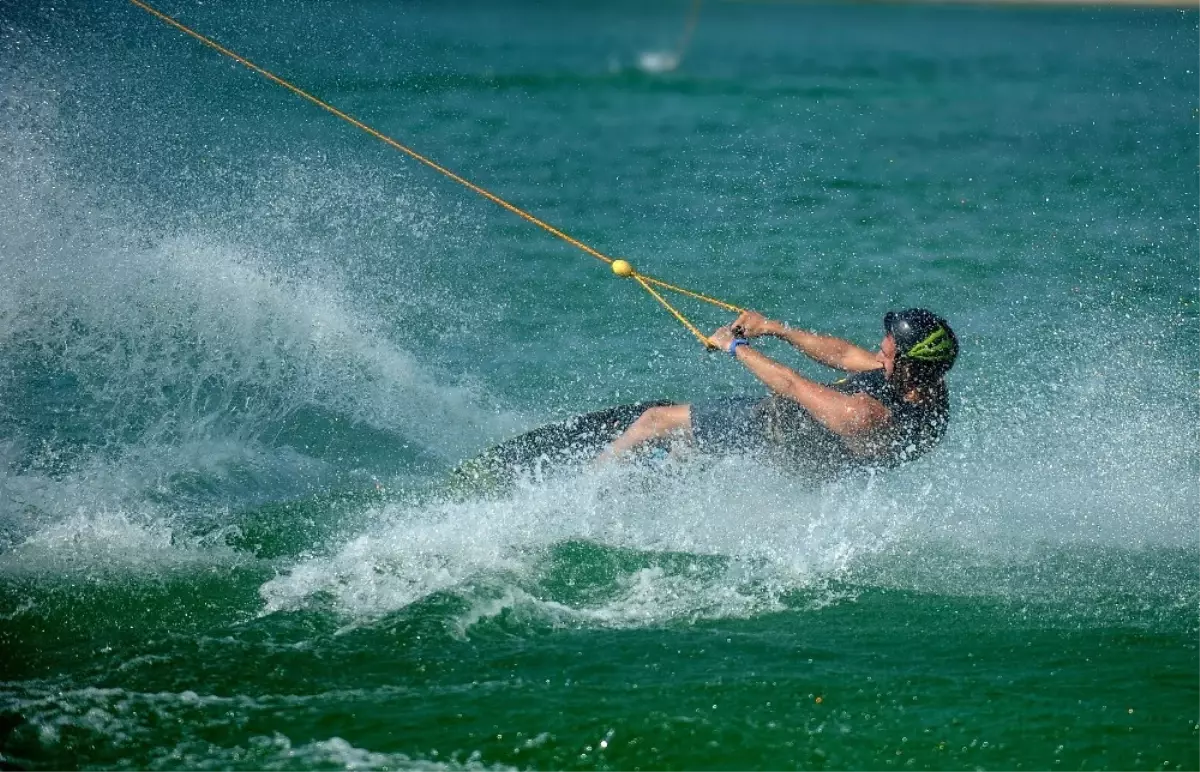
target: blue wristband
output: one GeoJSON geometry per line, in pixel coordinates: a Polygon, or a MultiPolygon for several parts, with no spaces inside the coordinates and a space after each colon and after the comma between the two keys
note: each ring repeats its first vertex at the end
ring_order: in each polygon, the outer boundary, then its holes
{"type": "Polygon", "coordinates": [[[738,346],[744,345],[749,346],[749,341],[743,338],[735,338],[729,343],[727,350],[730,355],[736,359],[736,351],[738,346]]]}

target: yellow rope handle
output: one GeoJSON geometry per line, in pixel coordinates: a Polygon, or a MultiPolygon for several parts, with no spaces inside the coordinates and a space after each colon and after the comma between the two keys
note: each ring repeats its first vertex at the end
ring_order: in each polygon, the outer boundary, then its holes
{"type": "Polygon", "coordinates": [[[705,295],[676,286],[650,276],[638,273],[637,275],[644,279],[649,283],[696,299],[701,300],[735,313],[742,313],[745,309],[705,295]]]}
{"type": "Polygon", "coordinates": [[[695,336],[696,336],[705,347],[711,349],[716,348],[715,344],[694,325],[658,293],[642,275],[636,273],[631,276],[652,296],[661,304],[695,336]]]}
{"type": "MultiPolygon", "coordinates": [[[[498,196],[466,179],[289,82],[257,65],[211,39],[191,29],[175,19],[139,0],[129,0],[132,4],[271,81],[407,155],[588,254],[610,265],[616,261],[498,196]]],[[[708,296],[685,289],[648,276],[630,273],[641,285],[707,346],[711,347],[709,339],[675,309],[652,288],[651,284],[704,301],[731,311],[740,312],[740,308],[708,296]]]]}

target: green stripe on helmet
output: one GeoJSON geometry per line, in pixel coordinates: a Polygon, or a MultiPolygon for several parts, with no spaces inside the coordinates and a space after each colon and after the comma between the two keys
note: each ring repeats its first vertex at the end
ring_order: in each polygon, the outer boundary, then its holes
{"type": "Polygon", "coordinates": [[[954,346],[952,341],[944,327],[939,327],[923,339],[915,344],[901,356],[905,358],[928,362],[942,362],[952,360],[954,353],[954,346]]]}

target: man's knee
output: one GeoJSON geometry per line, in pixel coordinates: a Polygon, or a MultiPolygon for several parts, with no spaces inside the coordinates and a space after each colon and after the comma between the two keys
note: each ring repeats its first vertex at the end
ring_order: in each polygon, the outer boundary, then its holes
{"type": "Polygon", "coordinates": [[[641,424],[643,428],[657,435],[685,428],[690,425],[690,413],[688,405],[669,405],[648,408],[638,419],[636,423],[641,424]]]}
{"type": "Polygon", "coordinates": [[[649,430],[657,429],[662,421],[661,415],[662,413],[662,407],[650,407],[643,412],[635,421],[642,428],[649,430]]]}

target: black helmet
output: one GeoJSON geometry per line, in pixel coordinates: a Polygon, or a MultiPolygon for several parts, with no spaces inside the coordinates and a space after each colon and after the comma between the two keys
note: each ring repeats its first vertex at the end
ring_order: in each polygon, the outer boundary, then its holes
{"type": "Polygon", "coordinates": [[[897,358],[927,365],[938,375],[950,370],[958,354],[958,341],[946,320],[925,309],[911,308],[898,312],[888,312],[883,319],[885,332],[891,334],[896,344],[897,358]]]}

